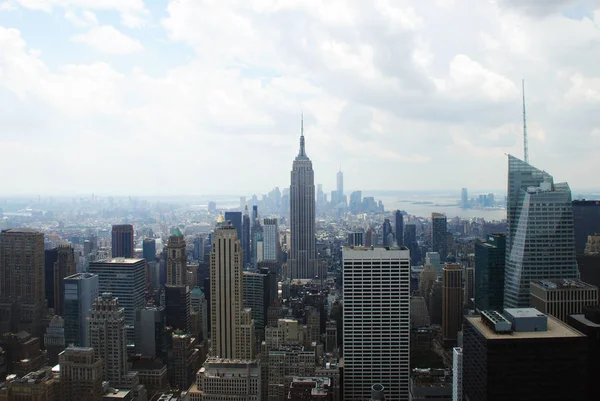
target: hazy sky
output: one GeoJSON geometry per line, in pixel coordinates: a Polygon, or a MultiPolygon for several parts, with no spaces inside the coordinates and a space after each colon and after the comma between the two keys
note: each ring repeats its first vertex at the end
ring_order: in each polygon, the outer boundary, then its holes
{"type": "Polygon", "coordinates": [[[600,6],[598,1],[543,0],[375,0],[371,1],[305,0],[170,0],[0,0],[0,194],[45,193],[147,194],[258,193],[289,185],[289,172],[298,148],[300,114],[303,110],[307,152],[315,167],[315,180],[329,190],[335,185],[335,173],[342,165],[346,189],[476,189],[506,187],[507,152],[522,157],[521,77],[526,79],[530,154],[531,163],[578,188],[599,188],[600,159],[600,6]]]}

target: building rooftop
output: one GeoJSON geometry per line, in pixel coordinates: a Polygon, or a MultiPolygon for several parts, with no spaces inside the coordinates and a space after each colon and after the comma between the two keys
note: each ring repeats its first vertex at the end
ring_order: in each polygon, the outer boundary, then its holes
{"type": "Polygon", "coordinates": [[[124,258],[118,257],[120,258],[110,258],[95,262],[91,262],[90,265],[96,265],[100,264],[104,265],[111,264],[119,265],[126,264],[135,264],[146,260],[142,258],[124,258]]]}
{"type": "Polygon", "coordinates": [[[98,275],[91,273],[77,273],[75,274],[67,277],[64,279],[75,280],[88,279],[98,275]]]}
{"type": "MultiPolygon", "coordinates": [[[[584,335],[561,321],[551,316],[547,316],[547,331],[518,332],[504,333],[495,333],[494,330],[485,324],[480,316],[467,316],[466,318],[486,339],[493,340],[516,340],[523,339],[546,338],[559,338],[584,337],[584,335]]],[[[520,317],[536,317],[531,315],[533,310],[537,314],[541,313],[533,308],[514,308],[513,311],[520,317]]]]}
{"type": "Polygon", "coordinates": [[[344,247],[344,250],[361,251],[408,251],[408,248],[404,246],[399,246],[401,247],[395,246],[391,247],[389,246],[385,247],[381,246],[372,246],[368,247],[362,246],[350,246],[348,247],[344,247]]]}
{"type": "Polygon", "coordinates": [[[532,281],[531,284],[547,289],[551,290],[566,289],[571,289],[575,288],[580,289],[592,289],[597,287],[579,280],[567,279],[545,279],[538,281],[532,281]]]}
{"type": "Polygon", "coordinates": [[[42,234],[41,232],[35,229],[29,228],[11,228],[7,229],[1,231],[4,233],[31,233],[42,234]]]}
{"type": "Polygon", "coordinates": [[[587,326],[591,327],[600,328],[600,324],[588,319],[585,315],[586,314],[574,314],[569,317],[587,326]]]}

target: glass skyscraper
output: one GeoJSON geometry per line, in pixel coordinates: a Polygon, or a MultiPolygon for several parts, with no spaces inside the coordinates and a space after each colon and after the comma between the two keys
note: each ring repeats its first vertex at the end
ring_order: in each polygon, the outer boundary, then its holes
{"type": "Polygon", "coordinates": [[[505,277],[504,308],[525,307],[529,306],[529,283],[534,280],[549,279],[578,279],[579,275],[575,253],[571,192],[567,183],[555,183],[551,175],[509,155],[507,220],[508,221],[505,277]]]}

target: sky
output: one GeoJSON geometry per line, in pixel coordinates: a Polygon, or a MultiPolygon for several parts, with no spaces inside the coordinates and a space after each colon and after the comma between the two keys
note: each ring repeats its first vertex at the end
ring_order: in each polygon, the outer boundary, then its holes
{"type": "Polygon", "coordinates": [[[506,188],[507,153],[523,157],[521,79],[525,79],[530,163],[579,189],[598,189],[600,137],[600,2],[593,0],[404,0],[343,1],[339,0],[171,0],[0,0],[0,194],[99,194],[116,195],[239,194],[264,193],[276,186],[288,187],[292,162],[298,151],[301,113],[303,117],[307,153],[313,162],[316,183],[322,183],[325,190],[334,189],[337,170],[344,170],[346,190],[468,190],[506,188]]]}

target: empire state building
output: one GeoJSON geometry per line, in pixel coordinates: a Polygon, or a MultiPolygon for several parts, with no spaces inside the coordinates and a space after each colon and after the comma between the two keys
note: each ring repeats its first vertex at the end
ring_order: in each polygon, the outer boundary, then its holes
{"type": "Polygon", "coordinates": [[[305,139],[303,133],[303,120],[301,126],[300,149],[298,156],[294,160],[291,175],[290,198],[290,225],[291,233],[290,256],[288,260],[290,279],[314,279],[317,272],[317,263],[315,239],[315,196],[314,173],[311,161],[305,153],[305,139]]]}

